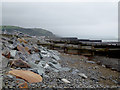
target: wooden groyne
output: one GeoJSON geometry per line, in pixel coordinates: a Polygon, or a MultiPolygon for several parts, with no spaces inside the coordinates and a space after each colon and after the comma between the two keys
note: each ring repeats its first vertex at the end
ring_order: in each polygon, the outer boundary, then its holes
{"type": "Polygon", "coordinates": [[[47,41],[50,43],[38,43],[38,45],[46,46],[47,48],[60,51],[61,52],[63,52],[69,54],[74,54],[81,55],[90,56],[99,55],[111,57],[118,58],[120,58],[120,42],[101,42],[101,40],[86,41],[74,40],[76,39],[72,40],[57,40],[53,39],[55,40],[48,39],[47,41]]]}

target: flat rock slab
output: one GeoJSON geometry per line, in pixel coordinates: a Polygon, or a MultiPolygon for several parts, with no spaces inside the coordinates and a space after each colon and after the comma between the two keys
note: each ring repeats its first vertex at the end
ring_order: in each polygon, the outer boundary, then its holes
{"type": "Polygon", "coordinates": [[[25,80],[30,83],[33,83],[42,82],[42,77],[39,75],[33,72],[26,70],[13,70],[8,72],[10,73],[8,74],[11,74],[19,78],[21,78],[25,80]]]}
{"type": "Polygon", "coordinates": [[[30,54],[26,48],[20,45],[19,46],[18,44],[17,49],[23,53],[23,54],[27,54],[25,53],[30,54]]]}
{"type": "Polygon", "coordinates": [[[26,62],[20,59],[19,60],[15,60],[11,61],[11,68],[13,66],[25,68],[30,68],[30,65],[26,62]]]}

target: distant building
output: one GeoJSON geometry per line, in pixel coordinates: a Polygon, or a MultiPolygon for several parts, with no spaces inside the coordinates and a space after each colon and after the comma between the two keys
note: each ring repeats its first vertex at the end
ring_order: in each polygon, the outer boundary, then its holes
{"type": "Polygon", "coordinates": [[[7,31],[5,30],[4,29],[3,34],[7,34],[7,31]]]}

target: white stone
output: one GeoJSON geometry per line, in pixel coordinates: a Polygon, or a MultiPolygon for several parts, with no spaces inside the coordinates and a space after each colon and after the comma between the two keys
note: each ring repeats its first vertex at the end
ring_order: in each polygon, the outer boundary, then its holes
{"type": "Polygon", "coordinates": [[[44,67],[44,68],[48,68],[50,66],[46,63],[44,67]]]}
{"type": "Polygon", "coordinates": [[[16,52],[18,51],[14,50],[11,50],[10,53],[11,56],[14,57],[16,56],[16,52]]]}
{"type": "Polygon", "coordinates": [[[79,73],[80,76],[86,79],[89,78],[83,73],[79,73]]]}
{"type": "Polygon", "coordinates": [[[66,83],[70,83],[70,81],[68,81],[68,80],[63,78],[62,80],[61,78],[62,81],[66,83]]]}

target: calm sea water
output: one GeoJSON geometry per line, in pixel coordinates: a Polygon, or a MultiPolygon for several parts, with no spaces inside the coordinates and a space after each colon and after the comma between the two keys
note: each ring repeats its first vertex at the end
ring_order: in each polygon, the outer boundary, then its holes
{"type": "Polygon", "coordinates": [[[102,42],[118,42],[118,40],[102,40],[102,42]]]}

